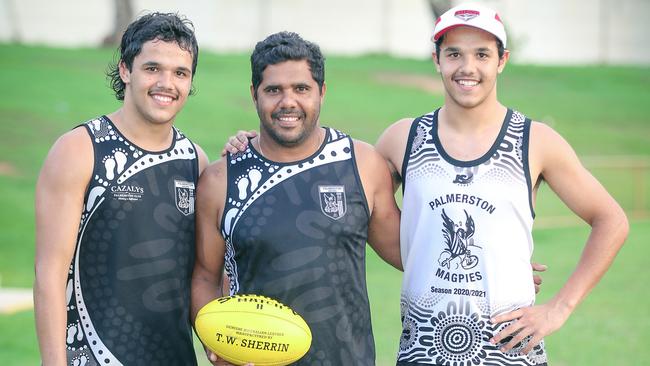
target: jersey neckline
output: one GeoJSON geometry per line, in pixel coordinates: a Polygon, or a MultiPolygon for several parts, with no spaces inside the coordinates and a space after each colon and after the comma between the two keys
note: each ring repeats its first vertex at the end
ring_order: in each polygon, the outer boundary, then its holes
{"type": "Polygon", "coordinates": [[[173,150],[176,144],[176,140],[178,139],[178,132],[174,126],[171,127],[173,135],[172,141],[169,147],[162,150],[156,151],[148,150],[143,148],[137,144],[134,143],[125,136],[114,123],[107,115],[102,115],[102,119],[106,120],[112,127],[116,132],[121,137],[129,144],[148,154],[163,154],[173,150]]]}
{"type": "Polygon", "coordinates": [[[490,149],[483,155],[475,159],[466,161],[464,160],[459,160],[452,157],[446,152],[440,140],[438,132],[438,114],[441,108],[438,108],[434,113],[432,120],[433,124],[431,132],[434,144],[441,157],[450,164],[461,167],[477,166],[489,160],[497,150],[507,131],[512,114],[512,109],[508,108],[499,132],[490,149]]]}
{"type": "Polygon", "coordinates": [[[287,166],[294,165],[310,161],[315,159],[323,150],[327,144],[331,139],[330,129],[323,126],[318,126],[325,131],[325,135],[323,140],[321,144],[315,152],[307,157],[303,159],[294,161],[286,162],[279,162],[269,159],[261,154],[258,150],[255,149],[252,143],[248,144],[249,149],[255,153],[260,159],[274,165],[279,166],[287,166]]]}

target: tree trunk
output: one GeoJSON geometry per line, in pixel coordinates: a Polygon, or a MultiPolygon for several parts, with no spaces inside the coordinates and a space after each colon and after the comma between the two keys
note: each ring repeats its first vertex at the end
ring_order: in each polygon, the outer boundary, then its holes
{"type": "Polygon", "coordinates": [[[114,22],[112,31],[103,39],[102,44],[104,46],[113,46],[119,44],[123,33],[131,22],[133,21],[134,15],[132,1],[130,0],[114,0],[113,2],[115,10],[114,22]]]}
{"type": "Polygon", "coordinates": [[[452,7],[451,0],[427,0],[428,3],[435,19],[436,19],[441,16],[441,15],[452,7]]]}

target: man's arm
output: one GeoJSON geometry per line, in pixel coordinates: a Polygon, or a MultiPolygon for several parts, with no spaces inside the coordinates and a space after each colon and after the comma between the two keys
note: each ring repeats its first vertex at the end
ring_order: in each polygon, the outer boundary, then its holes
{"type": "MultiPolygon", "coordinates": [[[[226,171],[225,158],[205,168],[200,178],[197,188],[196,213],[196,254],[191,286],[191,322],[194,324],[198,311],[206,304],[216,298],[222,296],[222,283],[225,252],[225,244],[219,228],[222,211],[224,207],[226,192],[226,171]]],[[[213,353],[206,348],[207,358],[215,365],[226,365],[225,361],[221,360],[213,353]]]]}
{"type": "Polygon", "coordinates": [[[67,317],[66,280],[74,251],[82,212],[85,192],[92,175],[93,163],[93,148],[89,136],[82,126],[63,135],[52,147],[41,170],[36,187],[35,200],[36,224],[36,240],[34,298],[36,327],[43,366],[66,364],[66,327],[67,317]]]}
{"type": "Polygon", "coordinates": [[[368,231],[368,243],[382,259],[399,270],[403,270],[401,260],[399,244],[399,230],[400,212],[395,202],[390,175],[386,161],[377,153],[371,145],[356,140],[354,144],[356,161],[359,171],[361,180],[371,214],[368,231]]]}
{"type": "Polygon", "coordinates": [[[513,320],[515,321],[492,339],[493,343],[497,343],[508,336],[514,334],[512,340],[502,347],[506,351],[529,335],[533,336],[523,353],[527,353],[545,336],[559,329],[576,307],[587,295],[608,269],[626,238],[629,230],[627,218],[619,205],[604,188],[582,165],[573,150],[565,140],[552,129],[540,123],[533,123],[531,130],[530,159],[531,173],[533,179],[543,177],[550,187],[569,208],[592,227],[580,259],[576,268],[559,292],[546,304],[524,308],[495,317],[491,322],[498,323],[513,320]]]}
{"type": "Polygon", "coordinates": [[[199,175],[201,174],[208,165],[209,164],[209,160],[207,155],[204,151],[199,145],[195,144],[194,144],[196,148],[197,152],[198,161],[199,169],[199,175]]]}
{"type": "MultiPolygon", "coordinates": [[[[209,162],[206,154],[201,147],[195,144],[197,151],[200,177],[197,186],[195,233],[196,240],[195,253],[195,265],[193,271],[192,284],[191,321],[193,322],[199,309],[213,298],[200,301],[207,291],[199,291],[196,300],[194,292],[195,280],[197,280],[198,290],[207,284],[205,281],[220,281],[222,276],[219,272],[216,276],[210,271],[212,268],[223,267],[223,255],[220,257],[216,256],[219,249],[218,240],[222,236],[218,231],[218,222],[216,218],[221,210],[218,206],[219,202],[214,201],[216,195],[210,193],[216,193],[211,185],[219,180],[215,175],[216,167],[206,171],[209,162]]],[[[221,296],[220,291],[215,297],[221,296]]]]}
{"type": "Polygon", "coordinates": [[[192,278],[192,306],[191,318],[193,323],[200,308],[212,300],[222,295],[221,287],[225,254],[225,243],[219,229],[219,222],[225,199],[225,164],[223,159],[207,167],[199,179],[197,190],[196,209],[196,255],[192,278]]]}
{"type": "Polygon", "coordinates": [[[409,133],[413,120],[412,118],[406,118],[396,122],[387,128],[382,134],[375,145],[378,152],[388,163],[393,185],[393,192],[396,192],[403,180],[401,171],[409,133]]]}

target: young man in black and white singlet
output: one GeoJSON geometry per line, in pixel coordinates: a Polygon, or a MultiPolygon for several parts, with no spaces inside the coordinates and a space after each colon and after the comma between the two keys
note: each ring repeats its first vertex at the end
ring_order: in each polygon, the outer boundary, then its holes
{"type": "MultiPolygon", "coordinates": [[[[257,44],[251,57],[252,75],[251,94],[260,119],[260,133],[243,152],[229,154],[208,167],[199,182],[197,209],[197,258],[192,284],[193,313],[209,301],[221,295],[221,279],[224,268],[230,283],[230,294],[251,293],[272,297],[286,304],[304,317],[312,332],[312,348],[296,365],[375,365],[375,354],[365,277],[365,250],[367,241],[380,256],[397,268],[401,268],[398,244],[399,211],[394,200],[388,167],[385,160],[368,144],[354,140],[342,132],[320,125],[319,115],[326,89],[324,81],[324,59],[317,45],[304,40],[294,33],[282,32],[271,35],[257,44]]],[[[221,361],[208,351],[208,357],[216,364],[221,361]]]]}
{"type": "Polygon", "coordinates": [[[190,322],[190,285],[194,259],[194,217],[195,193],[199,175],[208,162],[204,152],[173,126],[174,121],[190,94],[198,56],[198,47],[191,22],[174,14],[151,13],[141,17],[129,25],[122,38],[118,62],[110,69],[111,84],[122,106],[115,112],[92,119],[60,137],[50,151],[39,176],[36,191],[36,247],[34,296],[37,331],[43,365],[196,365],[190,322]]]}
{"type": "Polygon", "coordinates": [[[497,77],[504,69],[509,58],[505,28],[498,13],[483,6],[462,4],[444,13],[435,23],[433,60],[445,87],[445,101],[442,107],[420,117],[400,120],[388,128],[378,140],[377,149],[389,162],[396,187],[402,183],[401,253],[404,269],[401,304],[403,329],[398,354],[397,365],[547,365],[543,338],[561,327],[575,308],[605,273],[627,236],[628,224],[622,209],[595,178],[583,167],[569,144],[551,128],[502,105],[497,98],[497,77]],[[546,182],[565,204],[593,228],[576,269],[558,293],[548,303],[535,305],[535,295],[529,264],[533,249],[532,229],[537,189],[542,181],[546,182]]]}

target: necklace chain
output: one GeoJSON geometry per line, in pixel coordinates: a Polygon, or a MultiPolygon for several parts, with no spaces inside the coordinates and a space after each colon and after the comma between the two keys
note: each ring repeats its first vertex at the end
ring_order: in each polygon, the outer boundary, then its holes
{"type": "Polygon", "coordinates": [[[261,141],[261,135],[258,139],[258,149],[261,156],[262,154],[262,157],[265,157],[265,154],[263,153],[261,141]]]}

